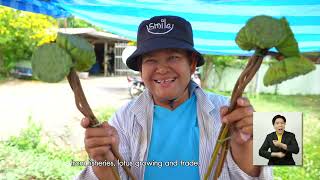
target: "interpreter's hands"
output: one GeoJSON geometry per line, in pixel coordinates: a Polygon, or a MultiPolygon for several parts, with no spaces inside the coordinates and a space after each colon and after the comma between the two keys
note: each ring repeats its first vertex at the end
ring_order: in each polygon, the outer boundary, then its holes
{"type": "Polygon", "coordinates": [[[115,158],[111,150],[111,145],[114,145],[118,150],[119,142],[119,137],[116,129],[108,124],[107,122],[104,122],[101,127],[93,128],[89,128],[89,119],[87,118],[83,118],[81,122],[81,126],[86,129],[85,132],[85,140],[84,138],[85,147],[86,151],[91,159],[93,159],[97,161],[106,161],[104,160],[110,161],[110,162],[115,160],[115,158]]]}
{"type": "Polygon", "coordinates": [[[281,158],[283,158],[285,155],[285,153],[281,152],[274,152],[276,153],[276,157],[281,158]]]}
{"type": "Polygon", "coordinates": [[[277,140],[273,140],[273,144],[277,147],[282,148],[282,143],[277,140]]]}
{"type": "Polygon", "coordinates": [[[221,107],[220,112],[221,118],[224,123],[230,123],[231,125],[231,141],[235,142],[237,144],[242,144],[246,142],[251,139],[252,139],[253,129],[253,114],[254,110],[248,99],[242,97],[237,99],[237,103],[236,107],[231,113],[227,114],[228,110],[228,107],[221,107]]]}
{"type": "Polygon", "coordinates": [[[281,148],[286,150],[287,149],[287,145],[278,141],[279,140],[273,140],[273,144],[277,147],[281,148]]]}

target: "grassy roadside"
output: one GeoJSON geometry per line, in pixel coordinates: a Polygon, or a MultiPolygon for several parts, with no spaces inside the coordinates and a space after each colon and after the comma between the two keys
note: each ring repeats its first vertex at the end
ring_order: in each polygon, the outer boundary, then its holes
{"type": "Polygon", "coordinates": [[[63,148],[54,146],[50,141],[44,142],[41,136],[41,126],[33,122],[31,118],[29,118],[27,128],[22,130],[19,136],[12,136],[6,141],[0,141],[0,179],[12,180],[15,179],[70,179],[82,169],[82,167],[75,166],[71,167],[71,160],[81,159],[85,158],[81,152],[72,151],[71,149],[63,149],[63,148]]]}
{"type": "MultiPolygon", "coordinates": [[[[19,136],[12,136],[6,141],[0,141],[0,180],[5,179],[5,180],[28,179],[36,179],[59,180],[72,179],[81,172],[84,168],[83,166],[71,166],[71,161],[87,161],[87,153],[83,150],[75,150],[65,147],[57,147],[50,137],[43,137],[42,126],[34,122],[31,117],[28,120],[28,126],[21,131],[19,136]]],[[[112,116],[116,109],[113,107],[107,107],[94,110],[95,113],[98,119],[108,119],[112,116]]]]}
{"type": "Polygon", "coordinates": [[[0,74],[0,84],[4,83],[4,82],[8,81],[9,78],[5,77],[0,74]]]}
{"type": "MultiPolygon", "coordinates": [[[[247,96],[257,112],[282,112],[280,111],[289,112],[303,112],[303,166],[291,167],[274,167],[274,175],[276,180],[296,180],[305,179],[309,180],[318,179],[320,175],[320,139],[318,136],[320,133],[320,95],[305,95],[307,96],[299,95],[289,95],[287,96],[283,95],[263,94],[258,95],[245,95],[247,96]]],[[[209,90],[209,91],[230,96],[230,92],[218,92],[213,90],[209,90]]]]}

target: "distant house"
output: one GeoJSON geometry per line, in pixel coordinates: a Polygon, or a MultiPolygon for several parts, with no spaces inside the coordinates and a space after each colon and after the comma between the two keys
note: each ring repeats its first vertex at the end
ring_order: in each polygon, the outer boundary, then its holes
{"type": "Polygon", "coordinates": [[[94,45],[96,56],[96,64],[93,65],[89,72],[95,75],[103,74],[105,76],[115,75],[121,75],[125,72],[130,71],[122,61],[121,57],[123,49],[127,46],[127,44],[130,40],[120,36],[111,33],[105,32],[99,32],[92,28],[60,28],[58,31],[62,33],[78,35],[87,39],[90,43],[94,45]],[[112,74],[112,70],[114,70],[113,72],[112,74]]]}

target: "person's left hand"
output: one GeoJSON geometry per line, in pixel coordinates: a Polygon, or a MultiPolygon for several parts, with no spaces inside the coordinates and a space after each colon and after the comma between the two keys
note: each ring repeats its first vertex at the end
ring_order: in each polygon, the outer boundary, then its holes
{"type": "Polygon", "coordinates": [[[232,112],[228,114],[228,107],[222,107],[220,112],[222,121],[226,123],[230,123],[230,135],[231,133],[230,147],[233,159],[239,167],[241,169],[246,173],[251,176],[259,176],[261,168],[258,166],[254,166],[252,157],[253,151],[253,143],[252,139],[253,129],[253,114],[254,110],[247,98],[238,98],[236,108],[232,112]]]}
{"type": "Polygon", "coordinates": [[[282,143],[277,140],[273,140],[273,144],[277,147],[281,148],[282,147],[282,143]]]}
{"type": "Polygon", "coordinates": [[[279,140],[273,140],[273,144],[277,147],[281,148],[285,150],[287,150],[287,145],[278,141],[279,140]]]}
{"type": "Polygon", "coordinates": [[[254,110],[248,99],[242,97],[237,99],[237,103],[236,107],[231,113],[227,114],[228,110],[228,107],[222,107],[220,110],[221,118],[224,123],[230,123],[231,125],[231,141],[233,141],[238,144],[242,144],[252,139],[253,129],[253,114],[254,110]]]}

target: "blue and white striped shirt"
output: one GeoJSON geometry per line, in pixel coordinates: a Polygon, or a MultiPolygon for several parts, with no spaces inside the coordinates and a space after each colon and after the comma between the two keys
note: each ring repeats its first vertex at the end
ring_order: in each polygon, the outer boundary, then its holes
{"type": "MultiPolygon", "coordinates": [[[[147,161],[148,153],[148,149],[150,145],[153,117],[154,103],[151,95],[149,91],[145,90],[138,98],[131,101],[118,110],[114,116],[109,122],[109,124],[116,128],[118,132],[120,140],[119,151],[126,162],[143,162],[147,161]]],[[[199,151],[199,172],[201,179],[203,179],[209,165],[212,153],[218,137],[220,128],[222,124],[220,117],[220,107],[229,105],[228,98],[220,95],[205,92],[200,88],[191,88],[195,93],[197,100],[197,112],[198,124],[200,132],[199,151]]],[[[251,177],[241,170],[234,161],[229,150],[219,180],[225,180],[234,179],[238,180],[243,179],[273,179],[272,171],[271,167],[265,166],[261,168],[260,177],[251,177]]],[[[76,179],[97,179],[91,167],[87,166],[76,179]]],[[[138,180],[143,180],[144,176],[145,166],[137,166],[131,166],[131,170],[138,180]]],[[[118,169],[121,179],[125,180],[129,179],[124,171],[120,166],[118,169]]],[[[213,179],[213,171],[212,173],[209,179],[213,179]]],[[[191,82],[192,86],[195,87],[195,83],[191,82]]],[[[214,170],[217,164],[215,163],[214,170]]]]}

